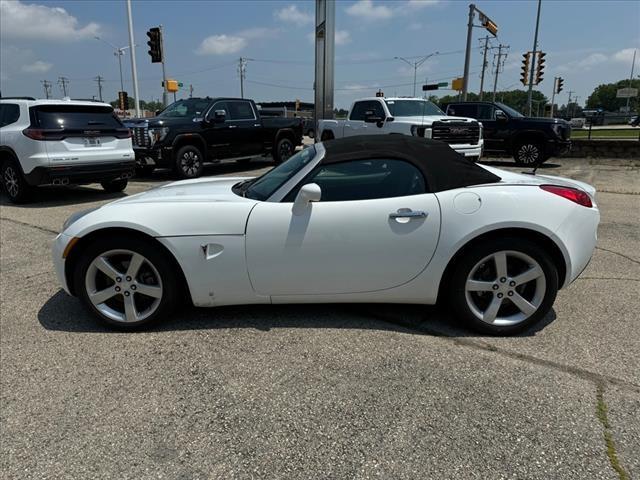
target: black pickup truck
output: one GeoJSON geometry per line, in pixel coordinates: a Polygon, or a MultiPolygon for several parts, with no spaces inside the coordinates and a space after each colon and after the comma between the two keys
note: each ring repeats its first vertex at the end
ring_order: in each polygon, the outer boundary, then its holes
{"type": "Polygon", "coordinates": [[[561,119],[525,117],[513,108],[498,102],[453,102],[443,105],[443,110],[449,115],[475,118],[483,124],[484,149],[485,153],[505,153],[513,156],[517,164],[529,166],[539,165],[551,157],[561,155],[571,148],[571,128],[569,123],[561,119]]]}
{"type": "Polygon", "coordinates": [[[272,154],[277,164],[294,154],[295,147],[302,144],[302,121],[298,118],[261,118],[258,108],[252,100],[236,98],[206,98],[184,99],[173,103],[152,118],[126,120],[125,125],[130,128],[139,172],[148,173],[156,167],[170,167],[179,178],[196,178],[202,174],[204,162],[218,162],[223,159],[245,159],[259,155],[272,154]]]}

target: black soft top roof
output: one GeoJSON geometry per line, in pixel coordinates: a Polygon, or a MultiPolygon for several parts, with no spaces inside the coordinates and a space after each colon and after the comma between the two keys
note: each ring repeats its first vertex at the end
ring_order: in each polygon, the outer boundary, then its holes
{"type": "Polygon", "coordinates": [[[407,161],[417,167],[423,174],[427,183],[427,187],[430,192],[436,192],[474,185],[499,182],[500,178],[456,152],[447,144],[439,141],[404,135],[363,135],[332,140],[322,143],[327,151],[321,163],[327,164],[364,159],[398,159],[407,161]]]}

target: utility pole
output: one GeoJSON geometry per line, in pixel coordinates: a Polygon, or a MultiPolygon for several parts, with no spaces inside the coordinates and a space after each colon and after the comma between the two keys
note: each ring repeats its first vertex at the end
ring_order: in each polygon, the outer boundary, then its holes
{"type": "Polygon", "coordinates": [[[59,84],[61,88],[63,93],[63,97],[67,97],[68,95],[68,89],[67,87],[69,83],[69,79],[66,77],[62,76],[58,78],[58,84],[59,84]]]}
{"type": "Polygon", "coordinates": [[[132,75],[135,99],[135,107],[136,117],[140,117],[140,111],[139,94],[137,72],[133,29],[133,24],[131,8],[131,0],[127,0],[127,15],[128,19],[129,41],[129,45],[131,52],[131,61],[132,75]]]}
{"type": "MultiPolygon", "coordinates": [[[[162,54],[162,60],[161,62],[162,66],[163,86],[164,84],[163,93],[163,103],[164,107],[168,107],[168,81],[166,73],[165,51],[164,44],[164,39],[163,26],[159,24],[160,34],[160,47],[162,54]]],[[[175,101],[175,91],[174,93],[174,103],[175,101]]]]}
{"type": "Polygon", "coordinates": [[[528,92],[528,116],[532,116],[532,92],[537,51],[538,39],[539,25],[541,6],[541,1],[543,0],[538,0],[537,12],[537,16],[535,30],[533,47],[533,51],[531,57],[531,62],[529,79],[528,92]]]}
{"type": "Polygon", "coordinates": [[[47,80],[44,80],[40,82],[44,85],[43,86],[45,94],[45,98],[48,99],[51,97],[51,92],[52,84],[51,82],[47,80]]]}
{"type": "MultiPolygon", "coordinates": [[[[634,72],[635,63],[636,55],[636,51],[634,48],[634,51],[631,70],[631,74],[629,80],[629,88],[632,88],[632,83],[634,72]]],[[[630,101],[630,97],[627,97],[626,104],[626,113],[630,113],[629,109],[630,101]]]]}
{"type": "Polygon", "coordinates": [[[469,73],[471,52],[471,45],[472,39],[473,25],[475,13],[475,5],[470,3],[469,8],[468,25],[466,45],[465,62],[464,67],[463,80],[463,84],[462,101],[467,101],[469,73]]]}
{"type": "Polygon", "coordinates": [[[497,55],[497,61],[495,65],[495,74],[493,92],[492,101],[495,102],[496,100],[496,94],[499,74],[501,66],[501,61],[503,64],[506,59],[507,53],[502,53],[503,48],[505,50],[509,48],[509,46],[500,44],[498,48],[498,54],[494,55],[494,59],[497,55]],[[502,58],[504,55],[504,61],[502,58]]]}
{"type": "Polygon", "coordinates": [[[568,94],[568,101],[566,110],[565,114],[568,116],[569,116],[569,112],[571,101],[572,93],[574,93],[574,91],[569,91],[568,94]]]}
{"type": "Polygon", "coordinates": [[[239,60],[238,71],[240,78],[241,99],[242,98],[244,98],[244,81],[246,77],[246,66],[249,60],[250,61],[254,59],[244,57],[240,57],[239,60]]]}
{"type": "Polygon", "coordinates": [[[482,101],[483,97],[483,91],[484,83],[485,71],[487,64],[487,59],[486,61],[489,41],[489,36],[487,35],[484,39],[483,60],[481,78],[479,96],[479,100],[482,101]]]}
{"type": "Polygon", "coordinates": [[[97,75],[94,80],[97,82],[98,86],[99,99],[102,103],[103,100],[102,91],[102,83],[104,80],[103,76],[97,75]]]}
{"type": "Polygon", "coordinates": [[[551,103],[550,114],[550,118],[553,118],[554,104],[557,87],[558,79],[560,77],[554,77],[554,78],[551,103]]]}
{"type": "Polygon", "coordinates": [[[193,96],[193,91],[194,89],[192,84],[190,84],[189,89],[189,98],[192,98],[193,96]]]}

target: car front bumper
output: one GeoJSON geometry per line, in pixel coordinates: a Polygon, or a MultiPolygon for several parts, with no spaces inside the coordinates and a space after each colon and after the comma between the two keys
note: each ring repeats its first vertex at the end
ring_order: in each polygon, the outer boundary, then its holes
{"type": "Polygon", "coordinates": [[[61,233],[53,240],[52,251],[52,259],[55,271],[58,281],[61,286],[67,293],[71,294],[70,290],[68,286],[65,272],[66,262],[63,256],[65,249],[73,237],[61,233]]]}
{"type": "Polygon", "coordinates": [[[34,168],[31,172],[25,175],[25,179],[29,185],[33,186],[53,184],[82,184],[122,179],[127,179],[132,177],[135,171],[135,161],[132,160],[124,162],[114,162],[94,164],[68,165],[63,165],[46,167],[42,166],[34,168]]]}
{"type": "Polygon", "coordinates": [[[478,159],[482,157],[483,153],[483,141],[475,145],[450,145],[450,147],[458,153],[467,157],[473,157],[478,159]]]}

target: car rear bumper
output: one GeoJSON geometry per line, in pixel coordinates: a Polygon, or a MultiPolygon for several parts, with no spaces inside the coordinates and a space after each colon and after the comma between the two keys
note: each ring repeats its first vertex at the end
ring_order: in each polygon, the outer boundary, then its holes
{"type": "Polygon", "coordinates": [[[33,186],[53,184],[82,184],[105,181],[120,179],[127,179],[132,177],[135,171],[135,160],[124,161],[95,164],[71,165],[63,165],[44,167],[42,166],[34,168],[31,172],[25,175],[25,179],[29,185],[33,186]]]}

